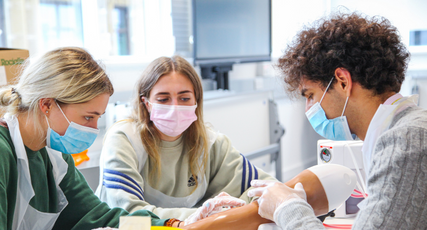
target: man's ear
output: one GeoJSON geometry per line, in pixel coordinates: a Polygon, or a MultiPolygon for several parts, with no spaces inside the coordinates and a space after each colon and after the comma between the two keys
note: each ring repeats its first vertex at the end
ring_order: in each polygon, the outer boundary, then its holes
{"type": "Polygon", "coordinates": [[[337,83],[334,87],[334,89],[339,91],[345,94],[347,96],[345,97],[350,97],[351,92],[353,84],[350,72],[346,69],[342,67],[340,67],[335,70],[335,77],[337,81],[337,83]]]}
{"type": "Polygon", "coordinates": [[[39,100],[39,107],[43,114],[44,114],[48,117],[50,116],[50,112],[52,108],[52,104],[54,103],[54,99],[50,98],[43,98],[39,100]]]}

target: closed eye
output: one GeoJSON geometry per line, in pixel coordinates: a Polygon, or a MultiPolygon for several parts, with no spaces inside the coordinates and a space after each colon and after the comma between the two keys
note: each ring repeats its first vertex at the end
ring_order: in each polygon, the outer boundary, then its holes
{"type": "Polygon", "coordinates": [[[155,100],[158,102],[159,102],[163,103],[168,101],[169,99],[168,98],[164,98],[164,99],[159,98],[155,100]]]}

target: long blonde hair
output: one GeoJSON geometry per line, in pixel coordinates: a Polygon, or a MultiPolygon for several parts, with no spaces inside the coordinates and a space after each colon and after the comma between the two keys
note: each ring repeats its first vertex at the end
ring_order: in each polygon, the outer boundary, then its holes
{"type": "Polygon", "coordinates": [[[198,119],[190,125],[188,129],[184,131],[183,136],[184,148],[189,156],[190,172],[196,180],[196,188],[201,178],[196,177],[199,173],[202,177],[206,168],[208,157],[208,139],[206,130],[203,119],[203,91],[201,81],[194,69],[185,59],[179,56],[170,57],[160,57],[150,63],[141,76],[136,86],[137,87],[131,119],[135,124],[141,135],[141,139],[144,147],[148,155],[149,163],[154,168],[150,173],[149,178],[151,183],[156,183],[156,178],[159,178],[161,174],[161,165],[158,145],[161,143],[160,135],[151,120],[149,112],[140,97],[149,98],[152,89],[159,79],[163,76],[173,72],[179,73],[187,77],[192,83],[197,104],[196,113],[198,119]],[[201,164],[200,162],[201,157],[203,159],[201,164]]]}
{"type": "Polygon", "coordinates": [[[22,113],[28,113],[33,115],[34,122],[36,129],[42,132],[41,127],[43,117],[39,105],[39,100],[43,98],[52,98],[61,103],[69,104],[82,103],[89,101],[99,95],[106,93],[112,95],[114,91],[111,83],[105,72],[89,53],[83,49],[75,47],[66,47],[53,50],[45,54],[36,60],[26,62],[24,70],[17,80],[17,84],[4,87],[0,89],[0,106],[2,106],[3,111],[15,115],[22,113]]]}

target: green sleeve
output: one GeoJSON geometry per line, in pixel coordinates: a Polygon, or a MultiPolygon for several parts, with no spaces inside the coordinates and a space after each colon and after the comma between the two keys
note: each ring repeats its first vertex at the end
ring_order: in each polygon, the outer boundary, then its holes
{"type": "Polygon", "coordinates": [[[16,157],[14,154],[14,150],[11,143],[7,141],[10,140],[10,136],[8,139],[8,132],[6,128],[0,127],[0,229],[12,229],[13,216],[15,208],[15,204],[17,191],[17,168],[16,157]]]}
{"type": "Polygon", "coordinates": [[[148,211],[144,210],[137,211],[131,214],[124,210],[119,208],[110,209],[106,203],[100,201],[90,188],[81,173],[75,168],[72,156],[63,154],[64,159],[67,161],[69,167],[67,174],[61,182],[60,186],[68,200],[68,206],[63,210],[55,224],[54,229],[90,229],[102,227],[118,227],[119,221],[119,217],[127,215],[150,216],[152,221],[152,226],[163,226],[166,220],[167,219],[160,219],[154,214],[148,211]]]}

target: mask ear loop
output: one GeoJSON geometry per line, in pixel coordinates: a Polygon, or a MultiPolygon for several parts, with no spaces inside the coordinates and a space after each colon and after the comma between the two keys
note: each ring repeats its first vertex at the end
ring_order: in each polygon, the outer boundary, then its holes
{"type": "Polygon", "coordinates": [[[345,111],[348,101],[349,97],[347,97],[343,110],[341,116],[342,117],[345,111]]]}
{"type": "Polygon", "coordinates": [[[45,114],[46,123],[47,121],[48,128],[50,128],[50,124],[49,124],[47,116],[45,114]]]}
{"type": "Polygon", "coordinates": [[[326,93],[330,86],[333,81],[333,79],[336,77],[334,76],[330,81],[321,99],[319,103],[320,105],[321,103],[322,102],[324,97],[326,94],[326,93]]]}
{"type": "Polygon", "coordinates": [[[70,122],[67,117],[66,117],[64,113],[59,105],[55,99],[55,102],[58,107],[63,115],[66,119],[69,124],[70,124],[70,122]]]}

